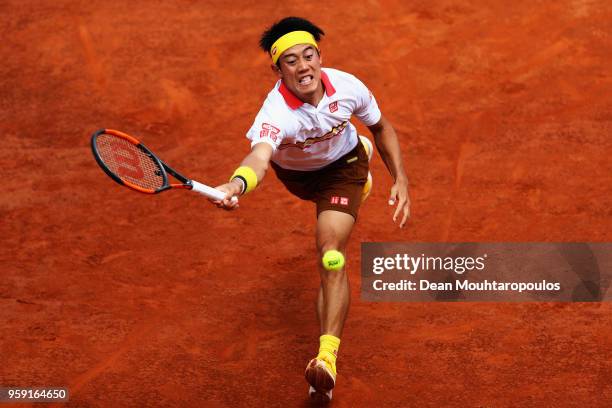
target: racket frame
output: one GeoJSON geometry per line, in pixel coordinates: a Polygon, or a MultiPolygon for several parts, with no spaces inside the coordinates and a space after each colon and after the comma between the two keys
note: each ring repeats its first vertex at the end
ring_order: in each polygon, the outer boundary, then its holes
{"type": "Polygon", "coordinates": [[[100,129],[91,136],[91,146],[95,160],[105,173],[118,184],[126,186],[140,192],[147,194],[157,194],[172,188],[188,189],[189,190],[193,189],[193,182],[189,179],[170,167],[160,159],[143,144],[135,138],[125,133],[111,129],[100,129]],[[162,187],[155,190],[151,189],[146,189],[139,186],[126,180],[122,179],[109,169],[101,158],[97,146],[96,139],[103,134],[109,134],[124,139],[131,143],[151,159],[152,159],[160,171],[163,181],[162,187]],[[168,178],[168,172],[183,184],[170,184],[168,178]]]}

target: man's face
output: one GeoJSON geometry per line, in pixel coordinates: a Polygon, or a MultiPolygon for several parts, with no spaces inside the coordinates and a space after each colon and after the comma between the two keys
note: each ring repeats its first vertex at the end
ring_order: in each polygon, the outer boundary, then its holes
{"type": "Polygon", "coordinates": [[[298,44],[286,50],[280,57],[278,61],[280,68],[273,67],[288,89],[292,91],[299,99],[311,103],[318,95],[322,96],[323,87],[321,81],[321,58],[316,48],[309,44],[298,44]]]}

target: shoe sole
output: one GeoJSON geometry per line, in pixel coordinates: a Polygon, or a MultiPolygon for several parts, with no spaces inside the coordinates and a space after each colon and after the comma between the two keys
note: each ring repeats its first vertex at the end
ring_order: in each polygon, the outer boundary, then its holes
{"type": "Polygon", "coordinates": [[[308,365],[305,372],[305,377],[307,381],[317,392],[321,393],[325,393],[333,389],[335,385],[335,380],[332,373],[328,369],[323,362],[313,359],[308,365]]]}
{"type": "Polygon", "coordinates": [[[324,393],[318,391],[314,388],[311,385],[309,391],[309,396],[312,401],[317,405],[322,404],[326,404],[332,401],[332,392],[331,390],[324,393]]]}

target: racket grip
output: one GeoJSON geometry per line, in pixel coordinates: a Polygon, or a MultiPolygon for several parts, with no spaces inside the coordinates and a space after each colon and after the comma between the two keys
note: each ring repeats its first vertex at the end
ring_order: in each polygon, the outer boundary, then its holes
{"type": "MultiPolygon", "coordinates": [[[[203,184],[196,181],[192,179],[192,190],[197,192],[211,199],[220,201],[224,199],[226,195],[225,193],[221,191],[203,184]]],[[[231,200],[233,202],[237,201],[237,197],[233,196],[231,200]]]]}

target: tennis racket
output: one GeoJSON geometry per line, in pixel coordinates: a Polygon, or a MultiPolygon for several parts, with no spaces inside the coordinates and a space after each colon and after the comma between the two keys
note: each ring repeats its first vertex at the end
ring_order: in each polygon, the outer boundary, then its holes
{"type": "MultiPolygon", "coordinates": [[[[109,129],[101,129],[92,134],[91,145],[94,157],[104,172],[115,181],[120,184],[139,192],[149,194],[155,194],[172,189],[183,189],[192,190],[214,200],[222,200],[227,196],[224,192],[187,178],[170,167],[134,137],[120,131],[109,129]],[[168,173],[177,179],[180,183],[170,184],[168,173]]],[[[236,196],[232,198],[233,202],[237,200],[236,196]]]]}

